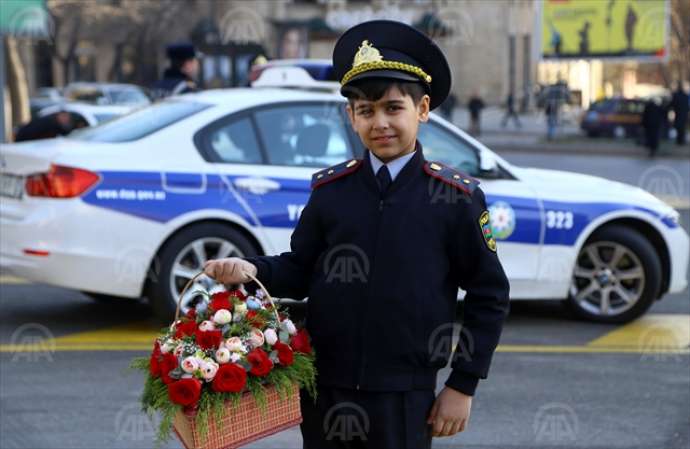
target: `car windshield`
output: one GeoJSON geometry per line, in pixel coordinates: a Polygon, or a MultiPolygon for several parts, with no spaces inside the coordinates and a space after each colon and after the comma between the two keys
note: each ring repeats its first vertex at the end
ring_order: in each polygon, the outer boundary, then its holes
{"type": "Polygon", "coordinates": [[[112,104],[140,104],[149,103],[149,99],[145,94],[140,91],[133,89],[124,89],[122,90],[113,90],[109,91],[110,98],[112,104]]]}
{"type": "Polygon", "coordinates": [[[96,126],[73,132],[67,137],[71,139],[100,142],[107,142],[111,143],[132,141],[143,138],[168,126],[210,107],[208,104],[187,101],[167,100],[139,110],[121,117],[110,120],[96,126]]]}

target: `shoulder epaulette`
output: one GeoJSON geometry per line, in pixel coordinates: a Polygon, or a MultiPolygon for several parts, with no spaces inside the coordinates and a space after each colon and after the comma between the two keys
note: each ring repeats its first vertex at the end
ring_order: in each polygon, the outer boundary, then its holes
{"type": "Polygon", "coordinates": [[[346,161],[315,173],[312,177],[311,188],[314,189],[322,185],[355,172],[361,165],[362,160],[352,159],[353,160],[346,161]]]}
{"type": "Polygon", "coordinates": [[[437,162],[431,162],[427,161],[424,165],[424,171],[430,176],[459,189],[471,195],[473,192],[480,183],[479,181],[461,172],[437,162]]]}

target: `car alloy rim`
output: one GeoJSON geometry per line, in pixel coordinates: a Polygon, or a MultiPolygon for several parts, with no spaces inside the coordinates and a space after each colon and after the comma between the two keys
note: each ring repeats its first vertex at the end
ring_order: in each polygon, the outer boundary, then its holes
{"type": "Polygon", "coordinates": [[[604,241],[589,243],[581,251],[576,261],[570,293],[573,299],[579,307],[593,314],[603,316],[613,316],[618,315],[630,309],[640,298],[645,286],[645,274],[641,261],[633,251],[620,243],[604,241]]]}
{"type": "MultiPolygon", "coordinates": [[[[193,241],[188,244],[179,252],[172,265],[170,280],[170,287],[173,299],[177,302],[180,294],[186,283],[204,267],[205,261],[229,257],[240,257],[244,255],[235,245],[224,239],[212,237],[205,237],[193,241]]],[[[199,289],[207,290],[216,283],[206,276],[200,276],[187,291],[181,303],[181,313],[187,313],[199,289]]]]}

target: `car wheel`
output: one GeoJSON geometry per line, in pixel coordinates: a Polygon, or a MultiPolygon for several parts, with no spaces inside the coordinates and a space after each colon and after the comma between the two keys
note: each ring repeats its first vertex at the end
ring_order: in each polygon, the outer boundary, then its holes
{"type": "MultiPolygon", "coordinates": [[[[257,251],[248,239],[236,230],[224,225],[213,223],[204,223],[184,229],[167,242],[157,255],[160,266],[160,276],[152,276],[149,282],[147,295],[157,317],[168,322],[173,318],[181,292],[190,279],[202,270],[206,261],[214,259],[255,255],[257,251]]],[[[186,313],[193,304],[196,299],[195,291],[199,288],[208,289],[216,282],[203,275],[192,284],[180,302],[181,313],[186,313]]]]}
{"type": "Polygon", "coordinates": [[[624,127],[619,125],[613,128],[613,137],[617,139],[621,139],[626,137],[626,131],[624,127]]]}
{"type": "Polygon", "coordinates": [[[574,269],[571,287],[567,303],[578,316],[593,321],[609,323],[626,323],[644,314],[658,296],[661,283],[661,265],[658,255],[648,240],[636,231],[625,226],[608,226],[594,233],[579,252],[574,269]]]}

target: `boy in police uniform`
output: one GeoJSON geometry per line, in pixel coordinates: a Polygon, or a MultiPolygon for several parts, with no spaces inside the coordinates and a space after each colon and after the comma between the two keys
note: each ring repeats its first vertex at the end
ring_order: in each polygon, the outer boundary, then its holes
{"type": "Polygon", "coordinates": [[[477,181],[453,169],[424,159],[422,146],[416,139],[419,122],[427,122],[429,111],[442,103],[450,90],[450,70],[442,52],[427,36],[404,24],[383,19],[360,24],[346,31],[337,42],[333,53],[334,70],[341,83],[341,93],[349,98],[347,109],[351,123],[367,149],[362,160],[351,160],[313,174],[311,195],[291,238],[291,251],[272,256],[221,259],[207,262],[205,273],[223,283],[250,282],[246,272],[256,276],[275,297],[308,298],[306,325],[315,348],[318,392],[317,403],[301,392],[303,447],[314,449],[361,447],[374,449],[431,448],[431,436],[451,436],[467,428],[472,400],[479,378],[485,378],[508,311],[509,284],[498,258],[484,196],[477,181]],[[458,286],[465,290],[463,327],[444,389],[435,397],[437,371],[448,362],[458,286]],[[334,269],[339,261],[357,259],[360,269],[346,276],[334,269]]]}

